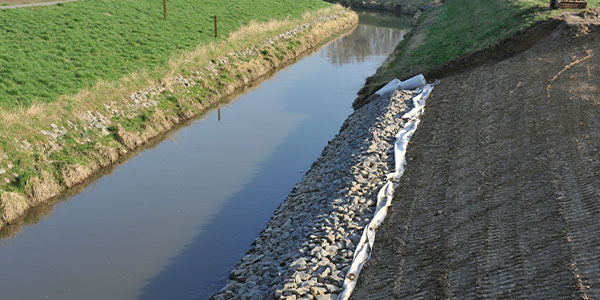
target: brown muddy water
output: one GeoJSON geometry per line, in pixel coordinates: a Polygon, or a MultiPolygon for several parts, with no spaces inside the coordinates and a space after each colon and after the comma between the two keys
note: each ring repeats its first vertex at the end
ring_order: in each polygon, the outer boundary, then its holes
{"type": "Polygon", "coordinates": [[[223,286],[229,272],[243,255],[278,206],[311,165],[351,111],[351,104],[367,76],[371,75],[404,36],[404,20],[380,19],[362,14],[361,23],[351,34],[338,38],[311,55],[280,71],[271,78],[227,104],[167,136],[165,140],[133,157],[118,167],[110,174],[97,179],[78,194],[58,201],[41,218],[35,217],[16,234],[3,233],[0,243],[0,299],[204,299],[223,286]]]}

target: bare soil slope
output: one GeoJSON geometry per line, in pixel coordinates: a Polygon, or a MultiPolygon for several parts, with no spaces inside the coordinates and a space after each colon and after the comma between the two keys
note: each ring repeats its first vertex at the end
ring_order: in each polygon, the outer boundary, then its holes
{"type": "Polygon", "coordinates": [[[378,232],[373,256],[360,277],[353,299],[600,299],[600,94],[600,21],[597,10],[563,17],[557,27],[527,50],[501,61],[493,62],[443,78],[428,101],[426,114],[409,147],[407,169],[396,192],[393,206],[384,225],[378,232]]]}

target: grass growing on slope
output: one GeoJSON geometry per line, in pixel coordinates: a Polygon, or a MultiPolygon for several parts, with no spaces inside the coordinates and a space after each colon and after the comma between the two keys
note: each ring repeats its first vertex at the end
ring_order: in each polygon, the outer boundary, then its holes
{"type": "Polygon", "coordinates": [[[0,108],[28,107],[33,103],[55,101],[59,96],[73,94],[83,88],[90,87],[100,80],[116,80],[125,75],[144,69],[151,71],[160,66],[164,66],[173,55],[194,49],[199,45],[222,39],[251,20],[264,22],[273,19],[298,18],[307,11],[313,11],[330,5],[318,0],[237,0],[233,1],[211,0],[168,0],[168,21],[163,21],[162,1],[148,0],[90,0],[43,7],[0,10],[0,108]],[[213,37],[213,15],[217,15],[219,22],[219,39],[213,37]]]}
{"type": "MultiPolygon", "coordinates": [[[[549,0],[506,0],[500,1],[478,0],[453,0],[427,11],[409,37],[399,45],[394,59],[388,62],[387,68],[381,73],[377,75],[377,83],[385,82],[395,77],[403,78],[419,72],[427,71],[434,67],[488,46],[508,37],[538,21],[560,12],[561,11],[548,9],[549,0]]],[[[588,7],[594,7],[600,5],[600,0],[588,0],[588,7]]]]}

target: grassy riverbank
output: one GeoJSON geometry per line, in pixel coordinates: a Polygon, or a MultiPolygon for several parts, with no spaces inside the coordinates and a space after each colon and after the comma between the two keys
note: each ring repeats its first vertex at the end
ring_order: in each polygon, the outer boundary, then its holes
{"type": "MultiPolygon", "coordinates": [[[[141,27],[125,29],[122,47],[114,51],[103,45],[93,46],[97,39],[81,37],[90,49],[106,49],[93,54],[81,55],[80,59],[88,64],[82,71],[96,72],[95,67],[106,69],[107,79],[101,71],[90,75],[91,84],[76,81],[84,85],[73,92],[56,88],[57,97],[50,97],[43,101],[36,97],[33,101],[7,100],[0,114],[0,195],[0,225],[17,222],[22,214],[30,207],[36,206],[59,194],[66,189],[84,181],[101,168],[111,165],[148,141],[178,124],[199,114],[216,104],[221,99],[260,79],[272,70],[285,64],[357,23],[357,15],[345,9],[319,1],[284,1],[262,0],[253,2],[254,9],[244,9],[250,2],[238,1],[240,20],[236,20],[238,27],[223,25],[237,17],[223,7],[219,39],[195,37],[200,31],[188,23],[180,34],[165,25],[159,39],[141,27]],[[148,46],[138,44],[142,37],[149,44],[156,45],[156,57],[145,52],[148,46]],[[124,38],[134,31],[139,32],[134,38],[124,38]],[[96,55],[109,55],[99,60],[96,55]],[[134,55],[137,59],[132,56],[119,56],[124,53],[134,55]],[[274,13],[269,17],[266,11],[274,13]]],[[[57,76],[70,76],[70,71],[48,71],[37,65],[38,71],[48,74],[50,82],[58,82],[57,76]]],[[[175,27],[178,20],[176,5],[173,5],[169,18],[175,27]]],[[[183,7],[179,7],[180,14],[188,16],[190,23],[194,17],[183,7]]],[[[122,9],[116,9],[104,17],[115,18],[122,9]]],[[[216,7],[219,1],[208,0],[201,3],[211,3],[216,7]]],[[[47,69],[53,68],[54,59],[50,59],[47,69]]],[[[89,23],[86,28],[92,32],[97,32],[89,23]]],[[[156,23],[162,23],[159,9],[156,23]]],[[[74,50],[66,47],[62,52],[69,53],[74,50]]],[[[198,2],[180,0],[191,5],[198,2]]],[[[42,66],[46,63],[41,57],[39,62],[42,66]]],[[[205,11],[203,16],[213,15],[205,11]]],[[[100,1],[109,4],[113,1],[100,1]]]]}
{"type": "MultiPolygon", "coordinates": [[[[395,52],[374,77],[367,81],[367,85],[361,92],[362,96],[367,96],[383,83],[397,77],[403,79],[419,73],[425,73],[437,66],[449,62],[473,52],[493,45],[538,21],[546,19],[565,10],[549,10],[547,0],[508,0],[504,1],[470,0],[451,0],[425,11],[419,19],[413,30],[397,48],[395,52]]],[[[588,7],[600,7],[600,0],[588,0],[588,7]]],[[[401,4],[403,0],[397,0],[401,4]]]]}

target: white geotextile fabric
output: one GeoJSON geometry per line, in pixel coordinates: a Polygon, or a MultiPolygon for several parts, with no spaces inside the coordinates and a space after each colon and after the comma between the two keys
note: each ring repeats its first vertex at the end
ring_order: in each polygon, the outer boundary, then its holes
{"type": "Polygon", "coordinates": [[[387,181],[378,192],[376,209],[372,220],[364,230],[360,241],[355,250],[353,260],[344,279],[344,284],[342,290],[337,299],[340,300],[345,300],[349,298],[355,288],[359,274],[363,266],[370,258],[375,239],[375,231],[383,222],[387,214],[388,208],[391,204],[393,197],[394,190],[397,185],[397,181],[403,174],[405,169],[406,161],[405,157],[408,144],[412,136],[416,130],[420,122],[420,116],[422,115],[426,100],[432,90],[434,85],[431,84],[420,87],[417,95],[412,98],[415,107],[401,117],[409,120],[406,124],[396,135],[396,139],[394,148],[395,166],[394,172],[387,175],[387,181]]]}

